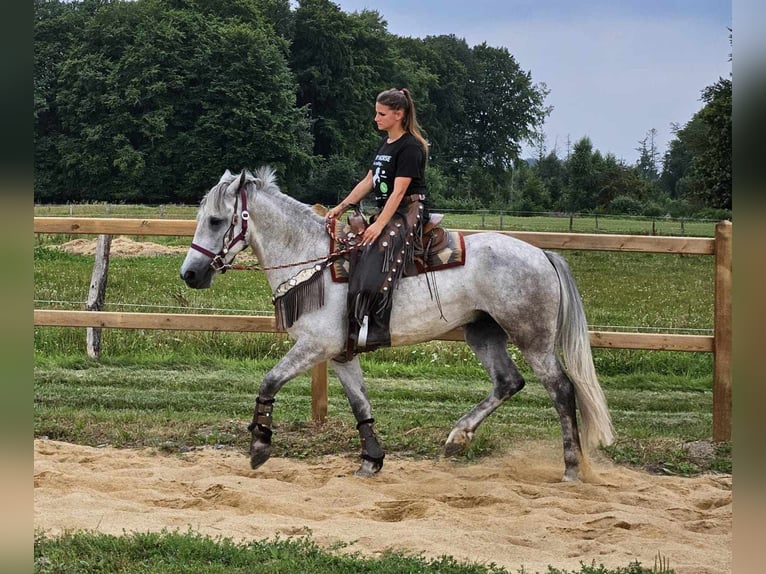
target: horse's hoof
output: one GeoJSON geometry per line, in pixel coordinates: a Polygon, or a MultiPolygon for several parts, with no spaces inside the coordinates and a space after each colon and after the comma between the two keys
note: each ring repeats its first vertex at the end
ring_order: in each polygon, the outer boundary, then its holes
{"type": "Polygon", "coordinates": [[[252,469],[256,469],[266,462],[270,458],[271,450],[271,446],[259,442],[251,444],[250,455],[250,463],[252,469]]]}
{"type": "Polygon", "coordinates": [[[581,482],[581,480],[578,473],[572,473],[566,472],[562,478],[562,482],[573,483],[577,483],[581,482]]]}
{"type": "Polygon", "coordinates": [[[467,449],[467,445],[451,442],[447,442],[444,447],[444,455],[448,457],[460,456],[464,454],[467,449]]]}
{"type": "Polygon", "coordinates": [[[382,467],[382,463],[379,463],[367,460],[363,460],[359,468],[355,471],[355,475],[361,477],[368,478],[373,477],[380,471],[382,467]]]}
{"type": "Polygon", "coordinates": [[[474,433],[472,432],[461,429],[454,429],[450,434],[444,447],[444,455],[448,457],[459,456],[465,453],[473,439],[474,433]]]}

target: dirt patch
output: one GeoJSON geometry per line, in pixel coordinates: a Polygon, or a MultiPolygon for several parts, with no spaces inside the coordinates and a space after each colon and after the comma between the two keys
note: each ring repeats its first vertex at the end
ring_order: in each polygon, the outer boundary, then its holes
{"type": "MultiPolygon", "coordinates": [[[[148,257],[184,254],[188,252],[188,246],[169,246],[151,242],[143,242],[135,241],[125,236],[118,236],[113,238],[110,247],[110,257],[120,258],[125,257],[148,257]]],[[[50,247],[70,253],[80,255],[95,255],[97,243],[97,239],[83,239],[72,240],[62,244],[50,247]]],[[[256,260],[254,256],[248,250],[237,255],[237,262],[256,260]]]]}
{"type": "MultiPolygon", "coordinates": [[[[167,246],[150,242],[138,242],[124,236],[113,237],[110,248],[110,257],[128,257],[169,255],[185,253],[189,247],[173,246],[167,246]]],[[[88,239],[80,238],[52,247],[72,254],[85,255],[95,255],[97,242],[97,239],[88,239]]]]}
{"type": "Polygon", "coordinates": [[[40,439],[34,442],[34,527],[54,534],[77,528],[120,535],[124,532],[191,528],[204,534],[241,540],[304,535],[310,531],[315,542],[326,545],[345,542],[350,550],[373,556],[389,550],[421,552],[430,557],[446,554],[465,561],[494,562],[512,571],[546,572],[548,565],[574,570],[593,560],[608,567],[624,566],[635,559],[650,567],[659,553],[678,574],[731,573],[732,484],[731,475],[705,475],[693,478],[656,476],[596,460],[589,483],[561,483],[560,445],[548,442],[531,442],[515,448],[513,455],[468,465],[447,461],[413,461],[388,457],[383,472],[373,480],[354,477],[355,458],[332,456],[309,462],[275,458],[254,472],[242,453],[209,448],[168,456],[151,449],[94,448],[40,439]]]}

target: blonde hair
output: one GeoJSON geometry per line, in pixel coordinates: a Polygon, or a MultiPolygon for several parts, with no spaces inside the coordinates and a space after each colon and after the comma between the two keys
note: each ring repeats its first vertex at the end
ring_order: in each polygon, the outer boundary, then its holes
{"type": "Polygon", "coordinates": [[[420,143],[423,149],[426,158],[428,158],[428,150],[429,146],[426,140],[422,134],[417,120],[415,106],[408,88],[392,88],[377,94],[376,102],[386,106],[394,110],[401,110],[404,112],[402,120],[402,126],[405,132],[412,134],[420,143]]]}

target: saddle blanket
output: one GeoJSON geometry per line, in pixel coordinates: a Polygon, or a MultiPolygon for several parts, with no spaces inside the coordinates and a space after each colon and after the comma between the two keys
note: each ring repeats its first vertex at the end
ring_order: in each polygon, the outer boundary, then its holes
{"type": "MultiPolygon", "coordinates": [[[[448,238],[447,244],[439,250],[429,254],[425,267],[422,258],[423,254],[415,253],[415,260],[418,274],[427,271],[434,271],[465,265],[465,244],[463,234],[457,231],[451,231],[438,227],[431,231],[445,233],[448,238]]],[[[349,268],[349,263],[346,257],[342,257],[331,263],[331,274],[334,282],[348,282],[349,268]]],[[[340,221],[336,221],[335,235],[345,237],[350,233],[351,229],[347,223],[340,221]]],[[[330,251],[334,252],[336,248],[335,240],[331,238],[330,251]]],[[[428,237],[424,236],[423,240],[424,244],[428,244],[428,237]]]]}

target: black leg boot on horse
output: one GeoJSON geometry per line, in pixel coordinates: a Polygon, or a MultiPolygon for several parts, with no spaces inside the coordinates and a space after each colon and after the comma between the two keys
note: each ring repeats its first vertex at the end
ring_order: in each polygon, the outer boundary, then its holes
{"type": "Polygon", "coordinates": [[[362,449],[360,456],[362,460],[360,468],[354,473],[359,476],[368,477],[375,476],[382,468],[385,454],[377,439],[373,426],[375,420],[371,418],[358,422],[357,427],[360,437],[362,449]]]}
{"type": "Polygon", "coordinates": [[[269,459],[271,452],[272,422],[272,414],[274,399],[261,399],[260,396],[256,398],[256,406],[254,412],[253,419],[248,428],[251,433],[251,444],[250,448],[251,468],[256,469],[269,459]]]}

